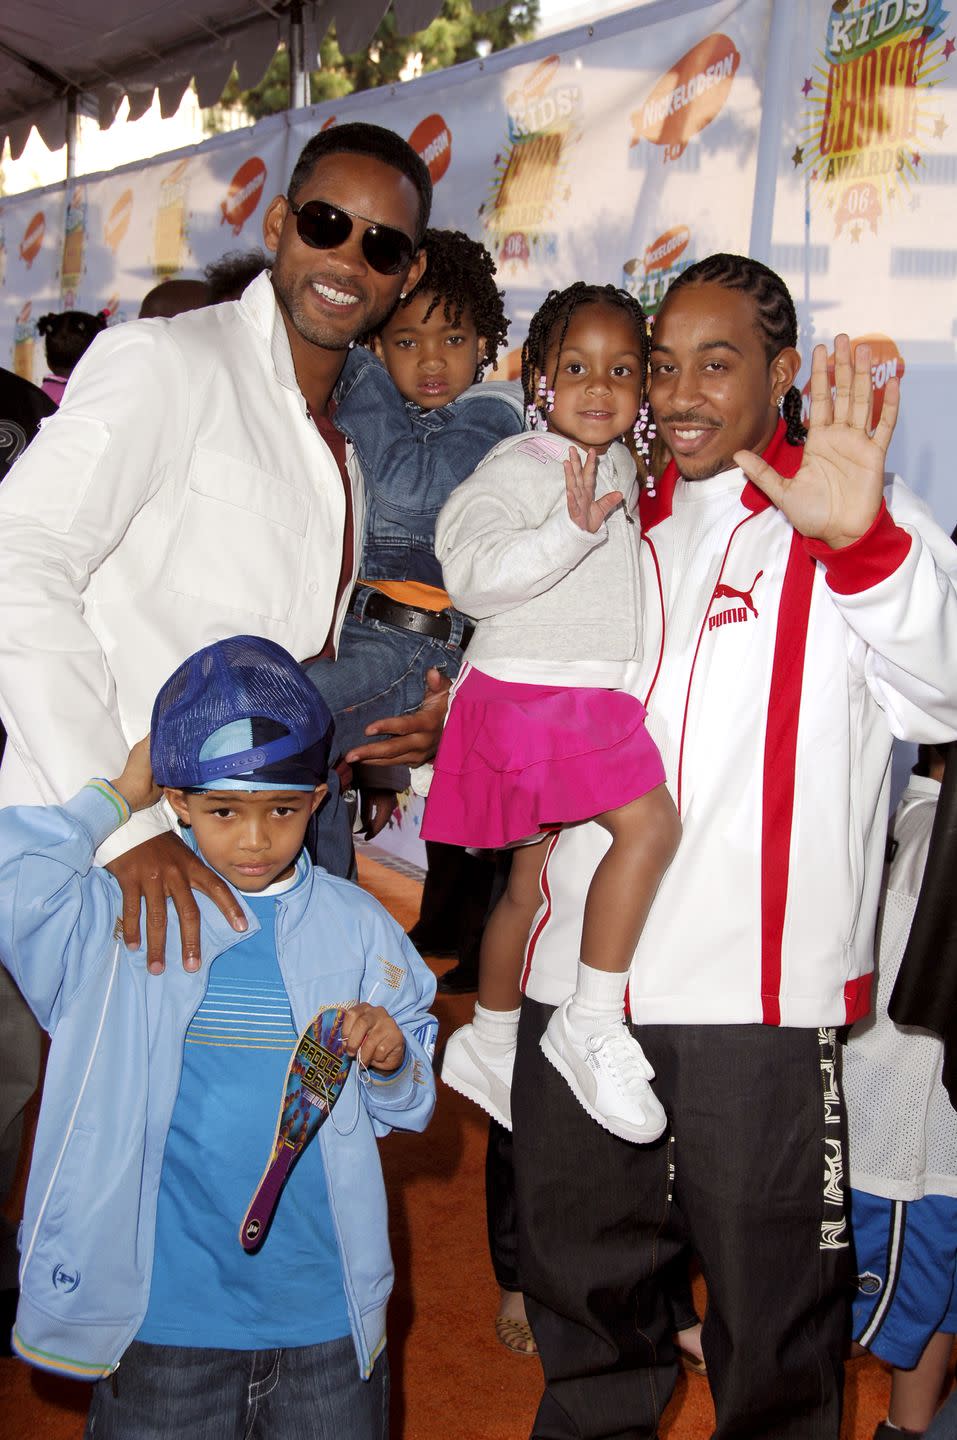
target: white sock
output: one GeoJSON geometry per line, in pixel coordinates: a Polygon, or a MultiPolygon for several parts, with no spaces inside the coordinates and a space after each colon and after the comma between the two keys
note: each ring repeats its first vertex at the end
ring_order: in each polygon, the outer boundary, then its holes
{"type": "Polygon", "coordinates": [[[484,1043],[506,1047],[514,1047],[517,1040],[520,1007],[510,1011],[491,1010],[476,1002],[473,1019],[473,1031],[476,1038],[484,1043]]]}
{"type": "Polygon", "coordinates": [[[624,1003],[630,972],[608,972],[599,970],[578,961],[576,990],[566,1012],[568,1022],[574,1033],[585,1036],[621,1023],[624,1017],[624,1003]]]}

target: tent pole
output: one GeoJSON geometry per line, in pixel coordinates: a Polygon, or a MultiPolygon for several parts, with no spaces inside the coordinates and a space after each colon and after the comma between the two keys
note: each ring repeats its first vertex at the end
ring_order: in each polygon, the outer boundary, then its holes
{"type": "Polygon", "coordinates": [[[66,179],[68,184],[75,178],[76,170],[78,131],[78,120],[77,91],[71,88],[67,94],[66,105],[66,179]]]}
{"type": "Polygon", "coordinates": [[[293,0],[290,10],[290,28],[289,51],[290,66],[289,79],[289,109],[300,109],[309,104],[309,80],[305,62],[303,13],[301,0],[293,0]]]}

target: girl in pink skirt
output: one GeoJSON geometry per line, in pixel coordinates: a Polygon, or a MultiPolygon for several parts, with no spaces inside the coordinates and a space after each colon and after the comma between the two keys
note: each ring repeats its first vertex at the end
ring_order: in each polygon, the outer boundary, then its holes
{"type": "Polygon", "coordinates": [[[647,458],[651,431],[645,399],[649,345],[646,317],[636,299],[611,286],[578,285],[550,294],[532,321],[522,355],[522,377],[530,430],[501,442],[451,497],[439,516],[435,548],[453,604],[478,621],[465,666],[455,686],[421,830],[425,838],[470,847],[515,847],[508,889],[490,918],[483,938],[476,1016],[449,1039],[442,1078],[510,1128],[510,1087],[518,1025],[521,964],[532,921],[542,899],[540,884],[548,834],[566,824],[595,819],[612,838],[592,880],[586,902],[576,992],[552,1015],[541,1046],[591,1116],[615,1134],[632,1141],[651,1141],[663,1132],[667,1119],[649,1084],[654,1074],[624,1021],[624,1001],[633,953],[659,882],[677,847],[681,824],[666,787],[660,754],[645,728],[645,710],[633,694],[641,642],[636,465],[620,437],[630,430],[647,458]]]}

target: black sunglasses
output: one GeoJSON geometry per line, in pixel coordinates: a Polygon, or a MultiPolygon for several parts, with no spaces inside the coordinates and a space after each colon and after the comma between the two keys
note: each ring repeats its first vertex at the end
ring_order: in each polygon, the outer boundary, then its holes
{"type": "Polygon", "coordinates": [[[289,201],[289,208],[296,218],[297,232],[304,243],[315,249],[335,249],[342,245],[352,232],[355,220],[360,220],[366,227],[361,236],[361,249],[368,264],[377,272],[384,275],[395,275],[409,266],[416,250],[413,240],[402,231],[368,219],[322,200],[310,200],[298,206],[289,201]]]}

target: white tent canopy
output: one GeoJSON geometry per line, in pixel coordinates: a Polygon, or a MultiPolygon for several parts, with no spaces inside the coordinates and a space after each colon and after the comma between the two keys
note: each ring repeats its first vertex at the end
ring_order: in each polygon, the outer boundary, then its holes
{"type": "MultiPolygon", "coordinates": [[[[200,105],[215,105],[235,64],[244,89],[258,82],[281,41],[288,40],[293,17],[303,19],[305,57],[315,56],[321,36],[334,22],[342,52],[351,54],[367,45],[389,6],[389,0],[209,0],[65,0],[4,0],[0,17],[0,148],[8,136],[14,157],[19,156],[34,125],[49,148],[58,149],[66,142],[69,105],[96,116],[102,128],[112,123],[124,95],[128,96],[132,120],[146,112],[158,86],[163,116],[173,115],[190,81],[195,79],[200,105]]],[[[441,10],[441,0],[392,0],[400,33],[411,34],[429,24],[441,10]]],[[[487,11],[501,0],[472,0],[475,11],[487,11]]]]}

